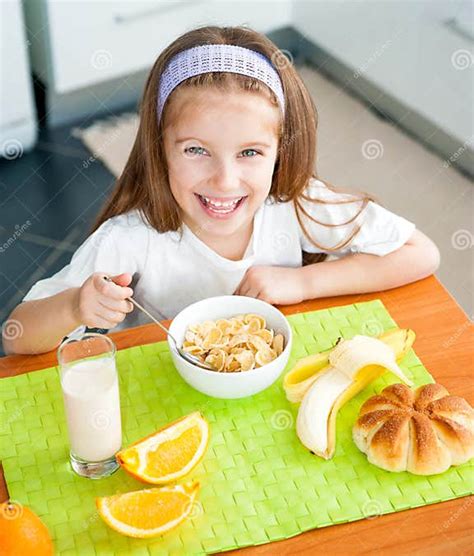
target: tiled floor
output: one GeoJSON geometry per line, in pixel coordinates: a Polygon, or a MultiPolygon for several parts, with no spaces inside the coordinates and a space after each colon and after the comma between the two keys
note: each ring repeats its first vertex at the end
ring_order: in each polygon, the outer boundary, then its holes
{"type": "Polygon", "coordinates": [[[68,263],[73,253],[86,237],[101,206],[114,181],[110,173],[98,162],[91,163],[85,173],[82,164],[90,155],[80,141],[71,136],[71,128],[50,130],[42,129],[36,149],[15,160],[0,160],[0,245],[3,249],[0,253],[0,323],[4,323],[9,314],[36,281],[55,273],[68,263]]]}
{"type": "MultiPolygon", "coordinates": [[[[4,246],[0,253],[0,324],[4,322],[12,310],[36,281],[53,274],[67,264],[75,250],[87,236],[97,214],[115,179],[98,160],[93,162],[85,170],[83,164],[90,156],[90,152],[71,133],[71,126],[63,129],[42,130],[36,148],[15,160],[0,160],[0,246],[4,246]]],[[[312,70],[302,71],[306,84],[315,92],[320,119],[318,169],[321,176],[336,184],[357,187],[374,193],[388,208],[413,220],[441,246],[443,261],[438,275],[468,314],[472,315],[472,245],[467,251],[452,248],[453,231],[466,229],[472,242],[472,185],[465,177],[455,173],[446,178],[446,188],[435,187],[416,178],[420,164],[422,148],[412,138],[406,159],[391,160],[391,152],[374,164],[360,156],[360,148],[350,153],[351,143],[342,139],[352,133],[356,146],[367,137],[383,138],[383,127],[391,124],[367,115],[368,109],[359,113],[360,103],[347,98],[337,86],[312,70]],[[395,187],[379,176],[393,175],[394,168],[404,186],[395,187]],[[354,182],[355,170],[368,178],[366,183],[354,182]],[[414,177],[406,188],[407,175],[414,177]],[[353,124],[345,126],[349,119],[353,124]]],[[[442,160],[432,154],[433,165],[442,165],[442,160]]],[[[402,132],[397,130],[400,141],[407,141],[402,132]]],[[[135,108],[126,107],[125,112],[135,108]]]]}

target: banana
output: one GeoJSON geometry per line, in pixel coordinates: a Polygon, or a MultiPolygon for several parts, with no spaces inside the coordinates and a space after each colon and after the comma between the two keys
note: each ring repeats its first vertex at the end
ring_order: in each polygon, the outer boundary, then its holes
{"type": "Polygon", "coordinates": [[[284,379],[284,387],[289,401],[301,401],[296,424],[297,434],[303,445],[317,455],[329,460],[334,454],[336,435],[336,419],[339,409],[371,382],[389,370],[409,386],[413,384],[395,362],[402,359],[414,342],[415,335],[412,330],[396,329],[382,335],[379,339],[367,336],[359,335],[349,340],[342,340],[333,349],[300,360],[284,379]]]}
{"type": "MultiPolygon", "coordinates": [[[[283,385],[287,398],[291,402],[296,403],[301,402],[305,394],[318,377],[319,373],[327,371],[329,364],[329,355],[334,348],[332,348],[326,351],[310,355],[299,360],[295,365],[285,376],[283,381],[283,385]]],[[[403,329],[395,328],[382,334],[377,338],[392,349],[398,362],[402,360],[413,344],[415,340],[415,333],[410,329],[403,329]]]]}

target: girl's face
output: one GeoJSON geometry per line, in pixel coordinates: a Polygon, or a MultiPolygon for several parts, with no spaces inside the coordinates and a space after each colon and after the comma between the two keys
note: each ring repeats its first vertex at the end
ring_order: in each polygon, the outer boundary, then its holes
{"type": "Polygon", "coordinates": [[[254,214],[266,199],[270,190],[278,146],[279,110],[266,99],[257,94],[238,92],[226,94],[211,90],[198,92],[188,89],[177,90],[170,113],[175,115],[165,133],[164,144],[168,167],[171,191],[181,209],[183,221],[207,243],[211,245],[216,237],[232,240],[247,232],[252,225],[254,214]]]}

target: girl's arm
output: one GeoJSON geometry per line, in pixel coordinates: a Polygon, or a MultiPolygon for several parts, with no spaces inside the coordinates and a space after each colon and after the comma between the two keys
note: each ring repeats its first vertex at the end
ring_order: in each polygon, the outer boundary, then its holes
{"type": "Polygon", "coordinates": [[[26,301],[18,305],[12,312],[4,324],[2,337],[4,350],[7,355],[14,354],[34,354],[47,352],[57,347],[66,335],[82,324],[76,311],[78,294],[80,287],[67,289],[55,295],[37,300],[26,301]]]}
{"type": "Polygon", "coordinates": [[[112,277],[114,284],[103,280],[104,273],[95,272],[79,287],[73,287],[46,298],[26,301],[17,306],[4,324],[2,337],[4,349],[7,354],[34,354],[46,352],[56,348],[65,336],[83,324],[89,327],[111,329],[124,320],[127,314],[133,310],[133,305],[126,298],[133,296],[133,290],[128,286],[132,280],[131,273],[123,273],[112,277]]]}
{"type": "Polygon", "coordinates": [[[433,242],[419,230],[416,230],[405,244],[394,252],[381,256],[359,253],[346,256],[341,259],[312,264],[299,269],[301,276],[305,299],[309,299],[384,290],[400,286],[426,277],[434,273],[439,266],[440,260],[439,250],[433,242]]]}
{"type": "Polygon", "coordinates": [[[383,256],[361,253],[345,256],[337,260],[321,262],[302,267],[254,266],[249,268],[234,293],[257,298],[272,304],[296,304],[308,299],[378,291],[397,287],[423,278],[435,272],[439,265],[440,257],[439,252],[435,244],[419,230],[415,230],[407,242],[396,250],[383,256]]]}

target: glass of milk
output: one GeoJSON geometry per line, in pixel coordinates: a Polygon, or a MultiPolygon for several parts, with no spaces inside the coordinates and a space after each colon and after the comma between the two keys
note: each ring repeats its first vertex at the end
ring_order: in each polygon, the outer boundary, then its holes
{"type": "Polygon", "coordinates": [[[115,358],[116,349],[112,340],[104,335],[93,333],[85,333],[78,339],[70,338],[62,342],[57,351],[70,447],[70,462],[73,470],[80,476],[96,479],[111,475],[119,467],[114,455],[121,449],[122,441],[119,389],[115,358]]]}

